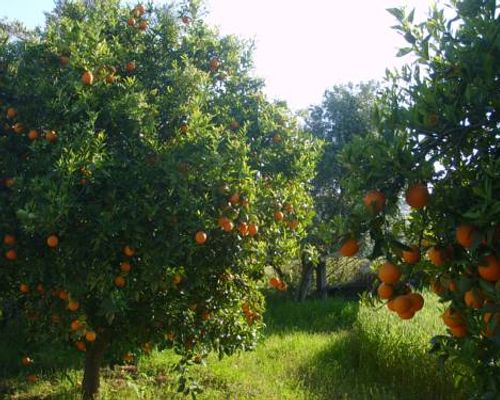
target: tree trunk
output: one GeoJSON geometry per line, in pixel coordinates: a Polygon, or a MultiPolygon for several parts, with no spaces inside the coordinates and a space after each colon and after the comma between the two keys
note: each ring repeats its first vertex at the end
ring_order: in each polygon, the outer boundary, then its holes
{"type": "Polygon", "coordinates": [[[82,400],[95,400],[97,394],[99,389],[100,379],[100,369],[104,354],[108,344],[108,340],[103,333],[97,337],[96,341],[89,346],[86,353],[84,371],[84,375],[82,385],[82,400]]]}
{"type": "Polygon", "coordinates": [[[306,261],[304,256],[302,257],[302,275],[301,279],[296,295],[296,301],[300,302],[304,301],[311,286],[312,282],[312,277],[313,267],[310,262],[306,261]]]}
{"type": "Polygon", "coordinates": [[[316,268],[316,282],[317,290],[318,294],[321,299],[326,299],[327,297],[327,282],[326,265],[326,261],[322,256],[316,268]]]}

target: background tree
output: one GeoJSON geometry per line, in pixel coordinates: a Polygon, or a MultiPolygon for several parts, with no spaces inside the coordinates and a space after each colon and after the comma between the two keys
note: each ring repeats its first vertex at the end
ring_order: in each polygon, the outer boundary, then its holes
{"type": "Polygon", "coordinates": [[[425,276],[423,280],[441,299],[446,308],[442,319],[449,329],[449,336],[435,337],[432,348],[444,359],[451,357],[462,361],[468,370],[473,371],[475,397],[497,398],[500,387],[500,261],[500,230],[498,224],[500,217],[499,87],[500,55],[498,20],[498,4],[494,1],[464,1],[450,1],[450,18],[446,18],[443,10],[433,6],[428,19],[421,23],[414,23],[414,13],[399,9],[388,10],[398,19],[397,30],[403,34],[410,46],[400,50],[399,55],[412,53],[417,61],[398,72],[390,73],[376,111],[377,132],[362,140],[357,139],[343,149],[341,160],[346,172],[341,184],[346,198],[354,207],[343,228],[356,236],[369,231],[374,243],[372,256],[384,256],[387,260],[379,266],[379,297],[403,319],[411,319],[423,305],[421,295],[409,293],[416,276],[425,276]]]}
{"type": "MultiPolygon", "coordinates": [[[[94,398],[98,389],[100,364],[134,360],[139,352],[149,353],[153,346],[174,348],[182,357],[178,369],[183,374],[188,363],[200,363],[210,351],[228,355],[239,349],[250,349],[256,344],[264,303],[257,287],[265,266],[295,256],[311,215],[308,185],[315,164],[315,141],[301,131],[285,106],[269,104],[261,94],[262,82],[251,77],[251,46],[232,37],[221,37],[198,17],[196,2],[158,8],[139,5],[130,10],[118,2],[101,0],[88,9],[83,1],[61,1],[43,29],[33,37],[8,42],[5,29],[0,50],[0,113],[0,175],[1,243],[0,276],[2,305],[8,299],[22,310],[22,323],[28,340],[25,357],[36,359],[36,349],[54,341],[68,343],[85,354],[83,398],[94,398]],[[280,220],[274,215],[285,200],[297,205],[280,220]]],[[[183,376],[179,385],[186,393],[191,389],[183,376]]]]}

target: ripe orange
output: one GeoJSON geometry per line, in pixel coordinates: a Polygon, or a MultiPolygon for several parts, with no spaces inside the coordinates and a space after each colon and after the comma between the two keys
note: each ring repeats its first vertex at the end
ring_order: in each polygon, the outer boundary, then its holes
{"type": "Polygon", "coordinates": [[[447,255],[444,249],[434,246],[428,250],[427,255],[432,264],[439,267],[446,263],[448,259],[447,255]]]}
{"type": "Polygon", "coordinates": [[[84,85],[88,86],[92,85],[94,81],[94,77],[92,72],[88,71],[86,71],[82,74],[81,79],[81,81],[84,85]]]}
{"type": "Polygon", "coordinates": [[[140,4],[135,7],[134,12],[137,14],[135,15],[141,16],[145,13],[145,9],[144,5],[140,4]]]}
{"type": "Polygon", "coordinates": [[[133,362],[134,360],[134,356],[133,354],[129,352],[129,353],[124,354],[123,359],[124,362],[129,363],[133,362]]]}
{"type": "Polygon", "coordinates": [[[60,57],[59,55],[59,62],[61,66],[65,66],[69,64],[70,60],[70,58],[69,57],[65,55],[61,55],[60,57]]]}
{"type": "Polygon", "coordinates": [[[401,295],[396,297],[393,301],[392,307],[393,307],[395,311],[399,314],[405,314],[411,311],[412,311],[413,303],[409,295],[401,295]]]}
{"type": "Polygon", "coordinates": [[[386,303],[387,307],[389,310],[394,312],[395,311],[394,306],[394,299],[393,299],[391,300],[390,300],[386,303]]]}
{"type": "Polygon", "coordinates": [[[131,61],[127,63],[125,68],[127,72],[131,73],[132,72],[136,69],[136,65],[134,61],[131,61]]]}
{"type": "Polygon", "coordinates": [[[422,295],[418,293],[412,293],[408,294],[409,297],[412,302],[412,311],[415,312],[419,311],[423,308],[424,304],[424,299],[422,295]]]}
{"type": "Polygon", "coordinates": [[[57,135],[55,131],[50,131],[46,133],[45,137],[46,141],[47,141],[51,143],[55,142],[57,139],[57,135]]]}
{"type": "Polygon", "coordinates": [[[452,335],[459,338],[463,338],[463,337],[467,336],[468,331],[467,330],[467,326],[465,325],[458,325],[454,326],[448,328],[450,329],[452,335]]]}
{"type": "Polygon", "coordinates": [[[294,208],[292,204],[290,203],[285,203],[283,206],[286,212],[288,213],[292,213],[294,210],[294,208]]]}
{"type": "Polygon", "coordinates": [[[276,288],[281,284],[281,280],[280,279],[276,277],[272,277],[269,281],[269,282],[272,287],[276,288]]]}
{"type": "Polygon", "coordinates": [[[78,301],[70,301],[67,306],[67,307],[70,311],[74,312],[78,310],[80,306],[78,301]]]}
{"type": "Polygon", "coordinates": [[[21,283],[19,287],[19,289],[21,292],[21,293],[25,294],[29,293],[30,290],[28,285],[23,283],[21,283]]]}
{"type": "Polygon", "coordinates": [[[256,224],[252,223],[250,223],[248,227],[248,232],[251,237],[255,236],[258,232],[258,226],[256,224]]]}
{"type": "Polygon", "coordinates": [[[453,327],[458,326],[465,324],[465,320],[463,316],[460,312],[456,311],[454,311],[450,308],[449,308],[445,310],[445,311],[442,315],[443,322],[449,327],[453,327]]]}
{"type": "Polygon", "coordinates": [[[117,276],[116,278],[115,276],[114,282],[115,286],[119,287],[117,288],[122,288],[124,287],[126,283],[125,278],[121,276],[117,276]]]}
{"type": "Polygon", "coordinates": [[[229,202],[234,205],[239,203],[240,201],[240,194],[236,192],[231,195],[229,199],[229,202]]]}
{"type": "Polygon", "coordinates": [[[402,254],[403,258],[404,261],[409,264],[413,264],[417,263],[420,259],[420,255],[418,247],[416,245],[412,245],[410,250],[403,250],[402,254]]]}
{"type": "Polygon", "coordinates": [[[180,125],[180,131],[182,134],[186,134],[188,131],[188,125],[184,123],[180,125]]]}
{"type": "Polygon", "coordinates": [[[456,281],[452,280],[451,280],[448,285],[448,290],[452,292],[453,292],[457,291],[458,287],[456,281]]]}
{"type": "Polygon", "coordinates": [[[27,377],[27,381],[32,384],[36,383],[39,379],[39,377],[37,375],[33,374],[29,374],[27,377]]]}
{"type": "Polygon", "coordinates": [[[272,138],[273,144],[274,142],[276,144],[281,143],[282,139],[281,135],[279,133],[274,133],[276,134],[273,134],[272,138]]]}
{"type": "Polygon", "coordinates": [[[456,233],[456,239],[459,244],[466,248],[468,248],[472,246],[474,237],[474,232],[475,228],[473,226],[465,224],[464,224],[457,226],[456,233]]]}
{"type": "Polygon", "coordinates": [[[132,27],[135,26],[136,22],[136,20],[132,17],[130,17],[129,19],[128,17],[127,24],[132,27]]]}
{"type": "Polygon", "coordinates": [[[139,25],[139,29],[142,31],[143,31],[147,30],[148,26],[148,25],[147,21],[141,21],[139,25]]]}
{"type": "Polygon", "coordinates": [[[30,141],[34,141],[34,140],[38,139],[39,135],[39,132],[35,129],[31,129],[28,133],[28,138],[30,141]]]}
{"type": "Polygon", "coordinates": [[[59,290],[57,294],[57,295],[60,300],[67,301],[69,297],[69,294],[64,290],[59,290]]]}
{"type": "Polygon", "coordinates": [[[105,79],[108,84],[112,84],[113,83],[116,81],[116,76],[112,74],[108,74],[105,79]]]}
{"type": "Polygon", "coordinates": [[[77,331],[81,329],[82,327],[82,326],[79,320],[74,320],[70,323],[70,327],[72,331],[77,331]]]}
{"type": "Polygon", "coordinates": [[[415,311],[414,311],[411,309],[405,312],[398,313],[398,316],[403,320],[408,320],[413,318],[415,314],[415,311]]]}
{"type": "Polygon", "coordinates": [[[190,23],[190,18],[188,16],[184,15],[181,19],[184,24],[186,24],[186,25],[190,23]]]}
{"type": "Polygon", "coordinates": [[[385,283],[381,283],[378,288],[377,291],[380,299],[388,299],[393,295],[394,291],[394,287],[391,285],[385,283]]]}
{"type": "Polygon", "coordinates": [[[282,221],[284,217],[284,213],[280,211],[275,211],[274,215],[274,219],[279,222],[280,221],[282,221]]]}
{"type": "Polygon", "coordinates": [[[487,281],[495,282],[500,280],[500,263],[495,255],[492,254],[487,256],[483,259],[478,267],[478,271],[481,278],[487,281]]]}
{"type": "Polygon", "coordinates": [[[484,301],[483,297],[479,294],[477,290],[472,289],[465,292],[464,297],[464,301],[467,306],[471,308],[477,309],[481,308],[484,302],[484,301]]]}
{"type": "Polygon", "coordinates": [[[204,244],[207,240],[207,235],[206,233],[202,231],[198,231],[195,235],[195,240],[198,245],[200,245],[204,244]]]}
{"type": "Polygon", "coordinates": [[[79,340],[75,342],[75,346],[77,350],[81,352],[85,352],[86,350],[86,346],[84,342],[79,340]]]}
{"type": "Polygon", "coordinates": [[[95,341],[97,336],[95,332],[93,331],[87,331],[85,334],[85,339],[89,342],[93,342],[95,341]]]}
{"type": "Polygon", "coordinates": [[[23,366],[27,366],[33,363],[33,360],[28,356],[24,356],[23,358],[22,356],[21,362],[23,366]]]}
{"type": "Polygon", "coordinates": [[[48,235],[47,242],[46,240],[48,246],[52,248],[56,248],[57,247],[59,243],[59,239],[57,235],[53,234],[49,236],[48,235]]]}
{"type": "Polygon", "coordinates": [[[369,191],[364,197],[363,201],[366,207],[371,211],[375,213],[379,213],[380,212],[384,209],[386,201],[386,197],[385,196],[382,192],[375,190],[371,191],[369,191]]]}
{"type": "Polygon", "coordinates": [[[278,291],[283,292],[287,291],[288,287],[288,286],[284,281],[280,281],[279,285],[276,288],[278,291]]]}
{"type": "Polygon", "coordinates": [[[16,250],[12,249],[10,250],[9,250],[5,253],[5,257],[7,260],[14,261],[17,259],[17,254],[16,250]]]}
{"type": "Polygon", "coordinates": [[[229,220],[225,222],[223,226],[223,230],[226,232],[231,232],[234,227],[234,224],[230,221],[229,220]]]}
{"type": "Polygon", "coordinates": [[[4,185],[9,188],[10,188],[14,186],[16,181],[15,180],[14,178],[5,178],[4,181],[4,185]]]}
{"type": "Polygon", "coordinates": [[[219,68],[220,64],[220,60],[216,57],[212,57],[210,61],[210,69],[213,73],[214,72],[219,68]]]}
{"type": "Polygon", "coordinates": [[[6,112],[7,118],[11,119],[15,118],[17,114],[17,110],[13,107],[9,107],[6,112]]]}
{"type": "Polygon", "coordinates": [[[238,227],[238,230],[241,236],[246,236],[248,233],[248,225],[245,223],[240,223],[238,227]]]}
{"type": "Polygon", "coordinates": [[[339,252],[342,256],[349,257],[353,256],[359,251],[359,247],[358,243],[355,239],[351,238],[344,241],[339,250],[339,252]]]}
{"type": "Polygon", "coordinates": [[[3,241],[5,245],[9,246],[13,246],[16,242],[16,238],[15,236],[10,234],[6,234],[4,237],[3,241]]]}
{"type": "Polygon", "coordinates": [[[177,285],[181,283],[182,279],[181,275],[180,274],[176,274],[172,279],[172,283],[175,285],[177,285]]]}
{"type": "Polygon", "coordinates": [[[208,311],[204,311],[201,316],[202,320],[207,321],[211,318],[211,316],[209,312],[208,311]]]}
{"type": "Polygon", "coordinates": [[[133,257],[135,254],[135,249],[128,245],[123,248],[123,254],[128,257],[133,257]]]}
{"type": "Polygon", "coordinates": [[[430,197],[428,190],[426,185],[419,183],[420,184],[415,184],[409,187],[405,195],[406,200],[407,204],[416,209],[421,209],[427,205],[430,197]]]}
{"type": "Polygon", "coordinates": [[[12,129],[16,134],[20,134],[22,133],[24,129],[24,125],[23,124],[18,122],[19,123],[15,123],[12,127],[12,129]]]}
{"type": "Polygon", "coordinates": [[[288,221],[287,220],[287,225],[291,230],[295,230],[298,226],[299,225],[299,221],[295,219],[293,219],[288,221]]]}
{"type": "Polygon", "coordinates": [[[381,281],[387,284],[393,284],[399,281],[402,274],[402,272],[400,268],[394,264],[390,262],[385,262],[380,268],[378,272],[378,276],[381,281]]]}
{"type": "Polygon", "coordinates": [[[130,272],[131,268],[131,264],[129,262],[125,261],[120,263],[120,267],[121,271],[125,272],[126,273],[130,272]]]}

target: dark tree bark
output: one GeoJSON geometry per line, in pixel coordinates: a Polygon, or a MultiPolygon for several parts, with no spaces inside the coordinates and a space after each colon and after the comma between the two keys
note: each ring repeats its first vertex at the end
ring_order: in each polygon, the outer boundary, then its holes
{"type": "Polygon", "coordinates": [[[327,282],[326,265],[326,261],[322,256],[316,268],[316,280],[317,292],[320,298],[322,299],[326,299],[328,294],[327,291],[327,282]]]}
{"type": "Polygon", "coordinates": [[[296,295],[296,301],[300,302],[304,301],[310,288],[312,283],[312,279],[313,267],[311,263],[305,259],[303,255],[302,260],[302,274],[301,279],[296,295]]]}
{"type": "Polygon", "coordinates": [[[99,389],[100,379],[100,368],[108,343],[108,337],[104,334],[102,334],[97,337],[96,341],[89,346],[86,353],[84,371],[84,375],[82,385],[82,400],[95,400],[97,394],[99,389]]]}

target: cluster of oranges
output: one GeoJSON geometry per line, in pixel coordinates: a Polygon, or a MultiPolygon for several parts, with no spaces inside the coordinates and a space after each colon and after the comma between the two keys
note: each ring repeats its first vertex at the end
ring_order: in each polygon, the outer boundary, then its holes
{"type": "MultiPolygon", "coordinates": [[[[5,132],[13,132],[17,135],[21,135],[25,133],[28,140],[32,142],[40,138],[40,131],[34,128],[28,129],[24,123],[19,121],[19,113],[16,108],[11,106],[7,108],[6,113],[7,121],[5,123],[3,128],[5,132]]],[[[47,142],[52,143],[56,142],[58,137],[57,133],[53,130],[46,130],[44,137],[47,142]]],[[[13,178],[6,178],[10,181],[4,182],[6,187],[11,187],[14,183],[13,178]]]]}
{"type": "Polygon", "coordinates": [[[289,229],[296,230],[299,225],[299,221],[295,216],[293,204],[289,203],[284,203],[282,207],[274,212],[274,218],[276,222],[280,222],[285,221],[285,213],[288,214],[288,218],[286,219],[286,223],[289,229]]]}
{"type": "MultiPolygon", "coordinates": [[[[244,221],[238,222],[237,230],[241,237],[249,236],[254,237],[258,234],[259,228],[257,224],[252,222],[248,223],[244,221]]],[[[235,192],[229,196],[228,201],[228,207],[229,211],[231,208],[240,206],[245,208],[249,208],[249,203],[248,199],[242,196],[237,192],[235,192]]],[[[233,221],[227,215],[221,214],[217,220],[217,224],[219,228],[228,233],[233,231],[235,225],[233,221]]]]}
{"type": "Polygon", "coordinates": [[[148,28],[148,24],[147,20],[143,17],[146,11],[144,6],[145,5],[139,4],[132,10],[130,16],[127,21],[128,26],[139,29],[139,30],[145,32],[148,28]]]}
{"type": "Polygon", "coordinates": [[[114,278],[114,283],[117,288],[122,288],[126,285],[126,281],[125,276],[131,271],[132,267],[130,259],[135,256],[136,250],[132,247],[128,245],[123,247],[122,252],[126,259],[120,263],[120,274],[114,278]]]}
{"type": "Polygon", "coordinates": [[[242,305],[242,311],[249,326],[253,325],[254,321],[260,319],[260,315],[257,313],[252,311],[248,302],[244,302],[242,305]]]}

